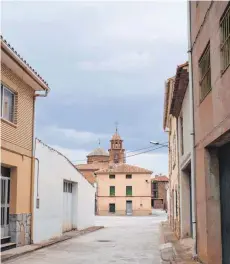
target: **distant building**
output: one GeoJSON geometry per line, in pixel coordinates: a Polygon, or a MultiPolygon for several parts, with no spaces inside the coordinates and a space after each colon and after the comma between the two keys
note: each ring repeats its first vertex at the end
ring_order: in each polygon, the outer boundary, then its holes
{"type": "Polygon", "coordinates": [[[161,175],[156,175],[151,181],[151,202],[152,208],[158,209],[162,209],[167,210],[168,205],[167,204],[167,193],[169,182],[169,181],[168,177],[161,175]]]}
{"type": "Polygon", "coordinates": [[[95,205],[96,203],[96,213],[100,215],[143,215],[147,215],[151,214],[151,176],[152,172],[148,170],[139,167],[126,164],[125,154],[125,150],[123,146],[123,142],[117,130],[110,140],[110,146],[109,153],[101,148],[98,148],[91,152],[87,157],[87,164],[75,165],[89,181],[97,186],[97,191],[95,205]]]}

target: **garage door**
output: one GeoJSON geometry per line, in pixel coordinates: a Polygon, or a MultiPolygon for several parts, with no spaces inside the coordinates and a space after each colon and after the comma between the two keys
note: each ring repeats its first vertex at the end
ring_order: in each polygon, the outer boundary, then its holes
{"type": "Polygon", "coordinates": [[[63,183],[63,232],[69,231],[72,230],[72,209],[73,211],[72,202],[73,198],[72,197],[72,193],[73,187],[71,182],[65,181],[63,183]]]}

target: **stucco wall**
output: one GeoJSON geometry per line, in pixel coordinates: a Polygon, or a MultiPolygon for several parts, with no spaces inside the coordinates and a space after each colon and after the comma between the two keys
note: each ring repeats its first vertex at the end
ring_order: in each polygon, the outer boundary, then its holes
{"type": "Polygon", "coordinates": [[[55,237],[62,235],[63,204],[63,181],[66,180],[73,182],[73,198],[74,202],[73,209],[73,227],[79,229],[83,229],[94,225],[95,188],[76,170],[64,156],[40,142],[36,140],[36,151],[35,155],[39,162],[39,175],[38,172],[38,163],[36,160],[34,187],[34,215],[33,238],[33,242],[35,243],[55,237]],[[36,208],[36,197],[38,196],[40,200],[40,203],[39,209],[36,208]]]}
{"type": "Polygon", "coordinates": [[[148,215],[151,211],[151,174],[144,174],[132,173],[132,179],[126,179],[126,174],[122,173],[115,173],[115,179],[110,179],[108,174],[98,174],[97,177],[98,190],[97,191],[98,199],[97,197],[98,207],[98,215],[104,215],[109,214],[109,203],[116,203],[116,215],[126,215],[126,201],[132,201],[132,207],[134,215],[148,215]],[[126,186],[132,186],[132,196],[126,196],[126,186]],[[115,186],[115,197],[110,197],[110,186],[115,186]]]}
{"type": "Polygon", "coordinates": [[[98,203],[98,214],[101,215],[113,215],[113,213],[109,213],[109,204],[111,203],[115,203],[116,207],[116,215],[125,215],[126,213],[126,201],[132,201],[132,210],[133,210],[132,214],[135,215],[147,215],[151,214],[151,198],[149,197],[130,197],[126,196],[128,197],[98,197],[97,201],[98,203]]]}

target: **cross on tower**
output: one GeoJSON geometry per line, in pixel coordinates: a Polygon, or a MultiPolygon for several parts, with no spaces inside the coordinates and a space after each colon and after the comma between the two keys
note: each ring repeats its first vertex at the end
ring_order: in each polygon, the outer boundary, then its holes
{"type": "Polygon", "coordinates": [[[118,133],[118,126],[119,124],[116,120],[115,125],[116,129],[116,133],[118,133]]]}

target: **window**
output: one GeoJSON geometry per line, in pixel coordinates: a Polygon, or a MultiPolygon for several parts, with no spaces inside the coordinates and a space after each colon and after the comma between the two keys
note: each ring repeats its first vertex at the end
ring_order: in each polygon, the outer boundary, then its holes
{"type": "Polygon", "coordinates": [[[115,175],[109,175],[109,179],[115,179],[115,175]]]}
{"type": "Polygon", "coordinates": [[[159,183],[155,182],[153,184],[153,189],[156,189],[154,190],[158,189],[158,184],[159,183]]]}
{"type": "Polygon", "coordinates": [[[114,163],[119,163],[119,157],[117,153],[116,153],[114,157],[114,163]]]}
{"type": "Polygon", "coordinates": [[[183,139],[183,118],[181,115],[180,120],[180,140],[181,154],[182,156],[184,154],[184,150],[183,139]]]}
{"type": "Polygon", "coordinates": [[[230,5],[228,5],[227,9],[224,14],[220,22],[221,34],[221,51],[222,67],[221,71],[223,74],[225,70],[229,67],[230,63],[230,5]]]}
{"type": "Polygon", "coordinates": [[[132,179],[132,175],[128,175],[130,174],[126,175],[126,179],[132,179]]]}
{"type": "Polygon", "coordinates": [[[73,193],[72,192],[72,187],[73,187],[71,182],[68,182],[64,181],[63,184],[63,192],[73,193]]]}
{"type": "Polygon", "coordinates": [[[126,196],[132,196],[132,186],[126,186],[126,196]]]}
{"type": "Polygon", "coordinates": [[[210,44],[208,44],[206,48],[199,61],[200,80],[200,100],[202,101],[207,95],[211,90],[211,76],[210,57],[210,44]]]}
{"type": "Polygon", "coordinates": [[[156,198],[158,198],[158,191],[154,191],[153,193],[153,197],[156,198]]]}
{"type": "Polygon", "coordinates": [[[111,213],[115,213],[116,209],[115,204],[114,203],[110,203],[109,206],[109,212],[111,213]]]}
{"type": "Polygon", "coordinates": [[[1,84],[1,117],[2,117],[7,120],[13,123],[14,123],[15,119],[14,113],[15,107],[15,94],[7,88],[1,84]]]}
{"type": "Polygon", "coordinates": [[[174,131],[173,140],[173,144],[172,157],[173,163],[172,161],[173,168],[174,170],[176,163],[176,135],[174,131]]]}
{"type": "Polygon", "coordinates": [[[115,196],[115,186],[110,186],[110,196],[115,196]]]}

